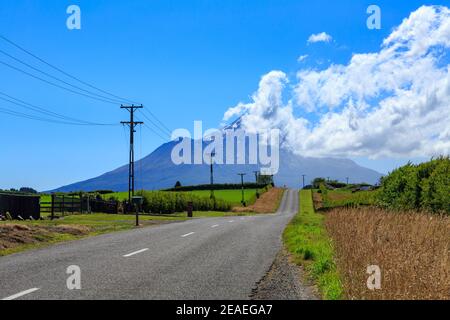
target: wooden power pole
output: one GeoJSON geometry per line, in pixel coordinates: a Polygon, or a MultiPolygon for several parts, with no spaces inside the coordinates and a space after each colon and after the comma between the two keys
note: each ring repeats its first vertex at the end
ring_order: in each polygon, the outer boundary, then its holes
{"type": "Polygon", "coordinates": [[[130,115],[130,121],[122,121],[121,124],[129,126],[130,132],[130,139],[129,162],[129,185],[128,196],[129,204],[131,204],[132,198],[134,195],[135,178],[134,167],[135,158],[134,155],[134,135],[136,126],[144,124],[144,122],[138,121],[134,121],[134,114],[137,109],[142,109],[143,107],[142,105],[138,106],[133,105],[131,106],[123,106],[122,104],[121,109],[125,109],[129,111],[130,115]]]}
{"type": "Polygon", "coordinates": [[[241,177],[242,195],[242,200],[241,202],[244,207],[246,206],[245,200],[244,187],[244,176],[247,174],[243,173],[241,173],[237,174],[241,177]]]}

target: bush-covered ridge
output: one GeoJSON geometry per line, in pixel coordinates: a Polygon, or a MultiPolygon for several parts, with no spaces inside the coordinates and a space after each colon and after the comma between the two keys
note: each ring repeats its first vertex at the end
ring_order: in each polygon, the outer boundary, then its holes
{"type": "Polygon", "coordinates": [[[409,209],[419,209],[434,212],[444,212],[450,215],[450,158],[448,157],[442,157],[417,165],[410,163],[395,170],[387,176],[381,179],[381,184],[382,188],[379,190],[378,199],[379,204],[383,207],[396,210],[409,209]]]}

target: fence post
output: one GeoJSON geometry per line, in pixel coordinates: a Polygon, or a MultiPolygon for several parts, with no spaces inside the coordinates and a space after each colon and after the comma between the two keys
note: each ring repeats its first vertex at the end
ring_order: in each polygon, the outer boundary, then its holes
{"type": "Polygon", "coordinates": [[[64,216],[65,212],[65,197],[63,194],[62,199],[62,203],[61,201],[62,208],[61,206],[62,216],[64,216]]]}
{"type": "Polygon", "coordinates": [[[83,212],[83,195],[81,191],[79,195],[80,200],[79,205],[80,203],[80,214],[84,213],[83,212]]]}
{"type": "Polygon", "coordinates": [[[54,220],[55,203],[55,194],[52,194],[51,197],[51,220],[54,220]]]}

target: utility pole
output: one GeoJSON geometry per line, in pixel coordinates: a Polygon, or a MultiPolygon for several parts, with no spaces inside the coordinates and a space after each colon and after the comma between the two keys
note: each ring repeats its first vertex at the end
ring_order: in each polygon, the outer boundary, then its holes
{"type": "Polygon", "coordinates": [[[253,172],[255,175],[255,181],[257,185],[258,183],[259,171],[255,171],[253,172]]]}
{"type": "Polygon", "coordinates": [[[259,175],[260,171],[254,171],[255,176],[256,190],[256,196],[258,200],[259,197],[258,182],[259,175]]]}
{"type": "Polygon", "coordinates": [[[303,190],[305,187],[305,179],[306,175],[304,174],[302,175],[303,183],[303,190]]]}
{"type": "Polygon", "coordinates": [[[214,188],[213,165],[215,154],[216,156],[215,152],[212,152],[210,155],[211,160],[210,165],[210,177],[211,193],[210,198],[213,199],[214,199],[214,188]]]}
{"type": "Polygon", "coordinates": [[[241,180],[242,192],[242,200],[241,202],[244,207],[246,206],[245,200],[244,187],[244,176],[247,174],[243,173],[240,173],[237,175],[241,176],[241,180]]]}
{"type": "Polygon", "coordinates": [[[137,109],[142,109],[144,105],[137,106],[133,105],[131,106],[127,106],[121,105],[121,109],[125,109],[129,111],[130,115],[130,121],[122,121],[121,124],[129,126],[130,132],[130,139],[129,162],[129,187],[128,194],[129,192],[128,198],[129,204],[131,204],[134,193],[135,178],[134,169],[134,133],[136,132],[135,127],[145,123],[138,121],[134,121],[134,114],[137,109]]]}
{"type": "Polygon", "coordinates": [[[347,185],[349,185],[349,177],[346,178],[347,185]]]}

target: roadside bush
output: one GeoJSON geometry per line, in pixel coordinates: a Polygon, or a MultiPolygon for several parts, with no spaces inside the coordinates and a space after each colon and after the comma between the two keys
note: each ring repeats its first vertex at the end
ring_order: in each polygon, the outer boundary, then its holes
{"type": "Polygon", "coordinates": [[[324,208],[327,208],[331,206],[330,200],[328,196],[328,190],[325,184],[323,183],[321,183],[319,187],[319,190],[322,196],[322,203],[324,208]]]}
{"type": "Polygon", "coordinates": [[[404,210],[421,209],[436,212],[443,212],[450,213],[450,157],[441,157],[418,165],[414,165],[410,163],[392,172],[381,180],[381,188],[378,194],[378,203],[383,207],[398,210],[404,210]]]}

